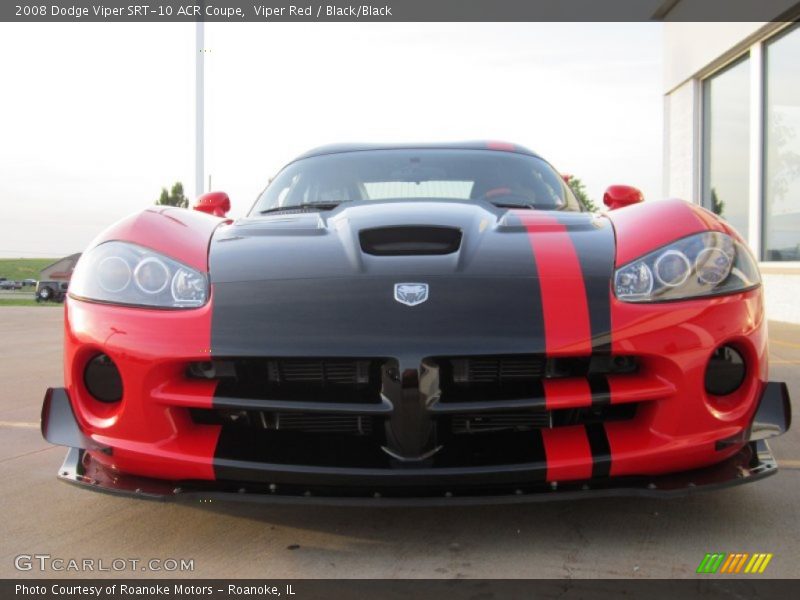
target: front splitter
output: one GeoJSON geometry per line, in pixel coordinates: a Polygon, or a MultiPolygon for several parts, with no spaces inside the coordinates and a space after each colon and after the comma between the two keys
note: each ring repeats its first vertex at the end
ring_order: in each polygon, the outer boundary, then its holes
{"type": "Polygon", "coordinates": [[[470,505],[503,504],[625,496],[664,498],[685,496],[761,480],[777,472],[777,463],[765,440],[748,442],[737,454],[715,465],[695,470],[648,477],[624,477],[578,482],[525,484],[513,486],[462,489],[428,488],[397,488],[353,489],[344,484],[337,487],[313,488],[217,482],[176,482],[132,476],[109,470],[92,459],[91,454],[82,449],[70,448],[59,472],[59,478],[63,481],[99,492],[145,499],[188,503],[231,502],[249,502],[275,504],[406,506],[470,505]]]}

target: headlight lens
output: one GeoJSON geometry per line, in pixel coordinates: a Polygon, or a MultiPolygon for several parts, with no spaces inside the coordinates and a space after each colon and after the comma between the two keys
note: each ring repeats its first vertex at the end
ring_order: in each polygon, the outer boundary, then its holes
{"type": "Polygon", "coordinates": [[[189,308],[202,306],[208,298],[208,281],[205,274],[149,249],[125,242],[112,241],[98,245],[84,254],[75,269],[70,285],[69,294],[79,298],[126,305],[166,308],[189,308]]]}
{"type": "Polygon", "coordinates": [[[616,296],[622,300],[630,302],[648,302],[683,299],[724,294],[752,288],[761,282],[755,261],[748,250],[729,236],[718,232],[707,232],[686,237],[619,268],[615,273],[614,287],[616,296]]]}
{"type": "Polygon", "coordinates": [[[134,280],[138,288],[143,292],[150,295],[156,295],[164,291],[167,286],[170,282],[170,270],[162,260],[154,256],[148,256],[138,262],[134,270],[134,280]]]}

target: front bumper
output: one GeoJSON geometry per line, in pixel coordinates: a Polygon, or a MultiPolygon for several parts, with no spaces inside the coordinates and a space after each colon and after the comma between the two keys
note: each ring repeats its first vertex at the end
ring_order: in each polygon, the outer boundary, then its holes
{"type": "Polygon", "coordinates": [[[366,491],[356,495],[335,489],[304,490],[302,486],[252,486],[244,487],[196,482],[174,483],[110,472],[91,458],[85,450],[70,448],[59,472],[60,480],[91,490],[117,495],[154,500],[183,502],[191,504],[222,501],[284,504],[408,506],[503,504],[602,497],[628,496],[666,498],[690,495],[760,480],[777,472],[777,464],[765,440],[748,442],[736,455],[716,465],[686,472],[643,478],[609,478],[584,484],[574,483],[555,485],[542,483],[522,486],[512,490],[493,487],[483,489],[481,493],[459,495],[444,489],[430,488],[424,496],[391,495],[391,491],[380,488],[370,494],[366,491]]]}
{"type": "Polygon", "coordinates": [[[542,465],[524,464],[452,469],[407,469],[397,470],[328,468],[261,464],[256,482],[247,484],[204,481],[171,481],[133,476],[108,469],[93,454],[110,454],[114,452],[83,433],[74,416],[67,393],[62,389],[48,389],[42,412],[42,434],[51,443],[71,447],[58,475],[64,481],[97,491],[143,498],[193,503],[215,501],[247,501],[269,503],[416,505],[462,504],[497,504],[609,496],[668,497],[686,495],[759,480],[777,472],[777,464],[765,440],[784,433],[790,426],[791,412],[787,388],[784,383],[770,382],[765,387],[751,425],[738,436],[718,442],[719,449],[741,446],[735,454],[716,464],[698,469],[651,476],[604,477],[565,483],[536,481],[531,476],[542,465]]]}

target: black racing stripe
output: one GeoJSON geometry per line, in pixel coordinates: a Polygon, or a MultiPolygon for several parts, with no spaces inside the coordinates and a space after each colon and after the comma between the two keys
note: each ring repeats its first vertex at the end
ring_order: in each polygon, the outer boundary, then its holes
{"type": "Polygon", "coordinates": [[[592,478],[601,478],[610,476],[611,462],[611,454],[609,442],[603,423],[592,424],[586,425],[586,431],[590,446],[593,464],[592,471],[592,478]]]}
{"type": "Polygon", "coordinates": [[[532,472],[530,476],[532,481],[545,481],[547,473],[547,459],[542,430],[536,429],[531,432],[531,440],[530,442],[533,448],[533,456],[540,457],[538,461],[543,467],[532,472]]]}
{"type": "Polygon", "coordinates": [[[546,394],[543,379],[537,378],[530,383],[528,394],[529,398],[534,398],[540,401],[542,407],[546,407],[546,394]]]}
{"type": "Polygon", "coordinates": [[[221,428],[215,451],[215,459],[221,458],[231,460],[237,460],[242,461],[250,459],[258,445],[254,429],[237,426],[226,422],[221,428]]]}
{"type": "MultiPolygon", "coordinates": [[[[517,238],[514,242],[508,241],[513,244],[514,251],[524,258],[528,265],[528,273],[530,277],[527,290],[528,295],[526,299],[529,304],[528,315],[526,327],[533,333],[537,352],[545,353],[546,347],[544,312],[537,260],[527,229],[520,216],[509,210],[505,217],[505,223],[510,228],[518,229],[520,232],[507,236],[517,238]]],[[[544,399],[544,389],[542,385],[541,396],[544,399]]]]}
{"type": "Polygon", "coordinates": [[[592,353],[597,354],[608,354],[611,350],[611,287],[614,270],[615,250],[615,238],[613,228],[609,220],[584,213],[559,213],[558,221],[567,227],[581,267],[586,291],[592,342],[592,353]]]}
{"type": "MultiPolygon", "coordinates": [[[[422,469],[423,474],[416,473],[413,468],[399,469],[388,467],[389,458],[381,452],[364,452],[364,442],[339,436],[320,434],[306,437],[306,446],[298,449],[295,436],[288,432],[273,431],[267,436],[245,427],[233,425],[222,425],[213,463],[216,481],[262,484],[276,482],[307,486],[306,489],[333,486],[346,494],[348,489],[366,486],[380,487],[409,486],[424,490],[426,486],[433,487],[441,485],[470,487],[499,484],[534,483],[546,481],[547,471],[546,451],[542,431],[535,430],[524,436],[514,436],[498,446],[496,437],[490,436],[484,441],[474,440],[470,444],[485,443],[485,454],[478,451],[478,463],[471,463],[476,472],[445,476],[432,473],[430,468],[422,469]],[[504,450],[525,456],[525,463],[530,466],[523,474],[508,468],[492,472],[491,465],[500,464],[499,456],[504,450]]],[[[444,451],[434,456],[433,461],[443,468],[463,466],[452,462],[455,457],[446,457],[444,451]]]]}
{"type": "MultiPolygon", "coordinates": [[[[426,256],[364,257],[355,237],[346,229],[331,227],[326,234],[246,235],[221,241],[219,233],[211,243],[209,259],[214,296],[211,323],[211,352],[213,356],[328,356],[357,355],[366,357],[435,356],[462,354],[536,354],[545,352],[544,318],[537,264],[528,232],[519,217],[507,210],[498,228],[465,227],[458,266],[426,256]],[[426,302],[412,308],[398,303],[392,295],[395,283],[420,281],[430,285],[430,294],[426,302]],[[370,265],[366,275],[354,262],[354,255],[370,265]],[[282,256],[281,261],[263,261],[266,255],[282,256]],[[292,275],[292,266],[301,274],[292,275]]],[[[376,214],[374,224],[383,225],[383,217],[376,214]]]]}
{"type": "Polygon", "coordinates": [[[588,381],[591,393],[592,406],[604,406],[611,403],[611,395],[610,388],[607,377],[604,375],[595,375],[589,377],[588,381]]]}

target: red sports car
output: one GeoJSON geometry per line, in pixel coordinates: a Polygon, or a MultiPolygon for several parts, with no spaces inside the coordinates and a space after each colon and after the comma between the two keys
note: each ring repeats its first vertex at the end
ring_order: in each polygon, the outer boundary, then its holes
{"type": "Polygon", "coordinates": [[[180,500],[218,497],[264,501],[415,503],[513,502],[590,495],[671,495],[756,480],[777,471],[765,439],[787,430],[791,415],[786,385],[768,380],[766,321],[757,263],[738,234],[716,215],[680,199],[645,204],[635,188],[612,185],[604,196],[607,214],[589,212],[554,168],[535,153],[515,145],[491,142],[425,145],[356,145],[323,147],[299,157],[278,173],[244,218],[230,222],[228,196],[218,192],[201,196],[195,210],[153,207],[113,225],[93,242],[75,269],[65,309],[65,385],[47,390],[42,415],[43,434],[50,442],[70,447],[59,477],[98,490],[180,500]]]}

